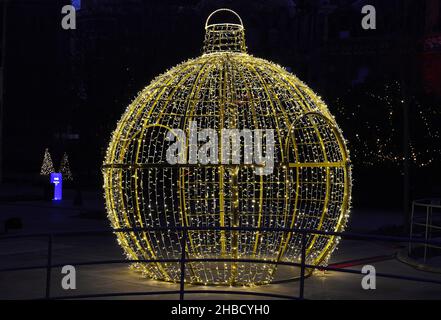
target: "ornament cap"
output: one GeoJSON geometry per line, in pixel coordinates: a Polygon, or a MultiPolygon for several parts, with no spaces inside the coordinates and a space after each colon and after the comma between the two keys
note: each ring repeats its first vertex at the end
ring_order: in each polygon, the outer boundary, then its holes
{"type": "Polygon", "coordinates": [[[208,17],[205,24],[205,35],[203,53],[222,52],[246,52],[245,35],[243,23],[241,17],[233,10],[225,8],[221,8],[211,13],[208,17]],[[210,23],[213,16],[221,12],[227,12],[233,14],[240,23],[222,22],[224,23],[210,23]]]}

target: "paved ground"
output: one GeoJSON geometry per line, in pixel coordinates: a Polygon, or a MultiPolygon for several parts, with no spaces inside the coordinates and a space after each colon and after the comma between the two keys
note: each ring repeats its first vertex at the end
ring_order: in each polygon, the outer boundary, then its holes
{"type": "MultiPolygon", "coordinates": [[[[15,234],[56,231],[82,231],[108,228],[108,222],[98,217],[103,209],[100,196],[93,192],[84,194],[84,202],[82,207],[75,207],[72,203],[73,193],[67,192],[65,201],[58,203],[36,201],[0,202],[0,218],[19,217],[23,220],[23,229],[11,232],[15,234]]],[[[367,291],[361,288],[361,275],[336,272],[318,272],[305,281],[305,297],[312,299],[441,299],[441,285],[377,277],[376,290],[367,291]]],[[[61,288],[61,269],[53,269],[51,292],[52,296],[58,296],[107,293],[116,292],[136,292],[178,290],[178,285],[159,282],[145,279],[123,264],[77,267],[77,289],[73,291],[66,291],[61,288]]],[[[334,254],[331,263],[359,270],[365,262],[354,266],[345,262],[375,257],[376,262],[368,262],[376,267],[377,273],[391,273],[441,281],[441,274],[430,273],[419,271],[396,260],[393,255],[404,246],[398,244],[364,241],[347,240],[342,242],[338,251],[334,254]]],[[[122,252],[112,235],[97,235],[72,237],[61,236],[54,239],[54,263],[80,262],[122,258],[122,252]]],[[[46,263],[47,241],[43,238],[0,240],[0,268],[19,267],[46,263]]],[[[0,299],[17,299],[42,298],[45,292],[45,270],[0,272],[0,299]]],[[[353,232],[371,232],[383,227],[393,225],[399,221],[399,215],[385,212],[355,210],[350,223],[353,232]]],[[[298,296],[299,282],[283,283],[249,288],[216,287],[221,290],[265,292],[298,296]]],[[[256,299],[252,296],[232,295],[216,295],[208,293],[188,295],[188,299],[256,299]]],[[[130,299],[176,299],[177,295],[132,296],[130,299]]],[[[284,269],[278,275],[282,278],[299,271],[284,269]]],[[[214,287],[188,286],[188,289],[209,290],[214,287]]]]}

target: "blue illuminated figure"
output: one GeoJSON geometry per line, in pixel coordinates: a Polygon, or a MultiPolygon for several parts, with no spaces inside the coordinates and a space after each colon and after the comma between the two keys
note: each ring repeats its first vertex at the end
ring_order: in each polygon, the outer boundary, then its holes
{"type": "Polygon", "coordinates": [[[72,0],[72,4],[75,8],[76,10],[80,10],[81,8],[81,0],[72,0]]]}
{"type": "Polygon", "coordinates": [[[62,200],[62,174],[60,173],[51,173],[50,176],[50,183],[54,185],[54,195],[53,200],[59,201],[57,200],[62,200]]]}

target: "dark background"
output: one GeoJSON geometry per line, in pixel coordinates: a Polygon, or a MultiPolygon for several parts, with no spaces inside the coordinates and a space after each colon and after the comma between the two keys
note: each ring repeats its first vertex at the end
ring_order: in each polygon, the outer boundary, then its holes
{"type": "Polygon", "coordinates": [[[45,148],[49,148],[56,168],[64,152],[68,152],[75,184],[84,188],[99,188],[102,184],[100,169],[111,132],[131,99],[157,75],[184,60],[201,54],[205,19],[211,11],[223,7],[231,8],[240,14],[244,22],[249,53],[278,63],[288,68],[325,99],[348,141],[354,168],[354,206],[400,208],[411,199],[440,195],[441,161],[440,123],[441,117],[441,5],[439,0],[320,0],[236,0],[232,1],[96,0],[81,0],[77,14],[77,30],[61,29],[61,8],[70,1],[52,0],[8,0],[0,0],[1,31],[6,37],[1,46],[3,71],[3,179],[4,183],[32,184],[37,182],[45,148]],[[365,4],[375,5],[377,12],[377,30],[361,29],[361,7],[365,4]],[[6,21],[3,14],[7,6],[6,21]]]}

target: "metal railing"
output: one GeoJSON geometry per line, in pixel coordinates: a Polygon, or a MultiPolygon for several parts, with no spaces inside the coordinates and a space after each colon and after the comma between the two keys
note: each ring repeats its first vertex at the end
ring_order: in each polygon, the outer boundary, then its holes
{"type": "MultiPolygon", "coordinates": [[[[328,232],[317,230],[291,228],[249,227],[177,227],[128,228],[122,229],[75,232],[45,233],[18,235],[0,236],[0,240],[44,237],[48,238],[47,247],[47,264],[22,267],[6,268],[0,269],[0,272],[8,272],[41,269],[46,269],[46,289],[44,299],[75,299],[132,296],[166,295],[179,294],[179,299],[184,300],[186,294],[222,294],[249,295],[282,299],[304,299],[306,271],[315,269],[353,274],[363,274],[360,270],[341,268],[329,266],[312,265],[306,263],[306,240],[308,235],[315,235],[334,236],[356,240],[367,240],[391,242],[414,243],[436,245],[441,245],[441,241],[390,236],[371,235],[346,232],[328,232]],[[128,263],[173,263],[180,263],[181,278],[179,290],[132,292],[120,292],[97,294],[61,296],[51,296],[51,274],[53,268],[59,268],[66,265],[83,266],[128,263]],[[60,264],[53,263],[53,247],[54,237],[59,236],[97,235],[124,232],[146,232],[171,231],[182,232],[181,243],[181,257],[174,259],[103,260],[88,262],[72,262],[60,264]],[[238,262],[271,264],[300,267],[299,288],[299,295],[286,295],[271,293],[247,291],[223,290],[186,290],[184,281],[186,264],[193,262],[238,262]],[[188,231],[223,231],[275,232],[296,233],[301,235],[301,254],[299,263],[295,262],[249,259],[203,258],[186,258],[186,243],[188,231]]],[[[441,285],[441,280],[430,279],[387,273],[376,273],[377,277],[441,285]]]]}
{"type": "MultiPolygon", "coordinates": [[[[421,199],[419,200],[414,200],[412,203],[411,215],[410,224],[410,238],[412,239],[414,236],[415,227],[422,227],[424,230],[424,238],[426,241],[431,239],[433,229],[441,232],[441,225],[437,225],[433,223],[433,210],[435,209],[439,210],[438,215],[441,215],[441,199],[421,199]],[[423,222],[419,222],[416,218],[416,211],[417,207],[425,208],[425,214],[423,222]]],[[[437,246],[429,243],[424,244],[423,261],[426,264],[427,260],[428,247],[433,247],[437,249],[441,249],[441,246],[437,246]]],[[[411,241],[408,246],[408,255],[411,256],[413,248],[411,241]]]]}

